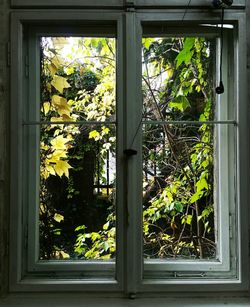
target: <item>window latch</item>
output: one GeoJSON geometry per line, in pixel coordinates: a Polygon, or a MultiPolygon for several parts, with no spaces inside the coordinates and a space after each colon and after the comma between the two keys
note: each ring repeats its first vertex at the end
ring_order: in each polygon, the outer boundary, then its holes
{"type": "Polygon", "coordinates": [[[127,157],[130,157],[137,154],[137,151],[133,149],[126,149],[125,148],[124,153],[127,157]]]}

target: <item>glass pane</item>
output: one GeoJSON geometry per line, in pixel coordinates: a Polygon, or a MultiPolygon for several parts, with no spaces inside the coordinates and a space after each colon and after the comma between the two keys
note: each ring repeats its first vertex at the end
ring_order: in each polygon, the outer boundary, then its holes
{"type": "Polygon", "coordinates": [[[41,120],[52,121],[115,121],[115,95],[116,59],[115,38],[77,37],[42,37],[40,41],[41,55],[41,120]]]}
{"type": "Polygon", "coordinates": [[[40,212],[39,219],[40,241],[40,260],[57,259],[112,259],[115,255],[115,167],[116,163],[115,154],[115,126],[74,126],[70,125],[65,127],[51,125],[41,130],[40,164],[40,212]]]}
{"type": "Polygon", "coordinates": [[[116,166],[116,139],[115,118],[116,109],[115,97],[116,87],[115,80],[116,58],[115,39],[102,37],[42,37],[40,41],[41,55],[41,99],[40,120],[49,124],[40,124],[40,197],[39,220],[39,260],[108,260],[115,258],[116,244],[115,184],[116,166]],[[64,124],[54,124],[59,121],[68,122],[64,124]]]}
{"type": "Polygon", "coordinates": [[[142,40],[142,80],[143,102],[143,119],[145,123],[143,127],[143,213],[144,257],[148,259],[188,259],[217,259],[216,215],[215,174],[214,165],[216,161],[214,126],[205,124],[196,125],[191,122],[210,121],[215,120],[214,78],[215,74],[215,40],[201,37],[176,37],[154,38],[147,37],[142,40]],[[187,124],[173,122],[183,121],[187,124]]]}
{"type": "Polygon", "coordinates": [[[214,177],[215,149],[214,129],[212,125],[195,126],[191,125],[166,125],[145,124],[143,128],[143,210],[144,250],[144,257],[149,259],[154,258],[187,259],[216,259],[216,246],[215,199],[214,190],[215,186],[214,177]]]}
{"type": "Polygon", "coordinates": [[[143,38],[142,45],[142,80],[143,102],[143,120],[150,120],[159,121],[166,120],[171,121],[214,120],[214,109],[215,109],[213,96],[215,68],[215,40],[198,37],[174,38],[170,37],[164,38],[149,38],[143,38]]]}

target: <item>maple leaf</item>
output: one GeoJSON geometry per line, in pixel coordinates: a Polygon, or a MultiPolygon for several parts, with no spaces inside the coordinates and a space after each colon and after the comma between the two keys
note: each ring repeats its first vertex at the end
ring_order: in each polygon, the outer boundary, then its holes
{"type": "Polygon", "coordinates": [[[52,146],[53,150],[66,150],[67,148],[65,144],[71,140],[68,138],[66,138],[62,135],[60,135],[51,140],[51,142],[50,142],[52,146]]]}
{"type": "Polygon", "coordinates": [[[69,88],[70,86],[71,85],[67,82],[66,78],[56,75],[54,75],[53,78],[52,82],[51,80],[51,85],[55,88],[61,93],[63,93],[64,88],[69,88]]]}
{"type": "Polygon", "coordinates": [[[52,103],[54,107],[55,107],[61,117],[62,116],[64,115],[70,117],[71,108],[70,107],[68,104],[66,99],[65,98],[58,95],[53,95],[52,98],[52,103]]]}
{"type": "Polygon", "coordinates": [[[68,162],[62,160],[58,160],[54,166],[55,172],[56,170],[57,175],[61,177],[63,174],[67,177],[69,177],[69,169],[72,168],[68,163],[68,162]]]}

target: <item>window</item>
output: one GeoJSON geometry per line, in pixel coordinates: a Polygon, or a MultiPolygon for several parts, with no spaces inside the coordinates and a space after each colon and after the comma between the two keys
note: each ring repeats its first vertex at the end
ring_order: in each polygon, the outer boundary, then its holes
{"type": "Polygon", "coordinates": [[[185,22],[179,23],[181,12],[139,12],[99,11],[62,13],[30,11],[12,14],[12,162],[12,188],[11,267],[11,287],[13,291],[53,291],[57,290],[96,291],[124,291],[131,294],[139,292],[178,291],[184,288],[191,291],[245,289],[246,277],[243,269],[246,249],[242,244],[242,236],[245,231],[246,188],[245,183],[246,148],[243,141],[245,120],[244,84],[239,82],[244,76],[243,26],[242,15],[226,13],[222,62],[222,74],[225,90],[222,95],[215,95],[214,90],[219,81],[221,41],[218,19],[194,12],[185,22]]]}

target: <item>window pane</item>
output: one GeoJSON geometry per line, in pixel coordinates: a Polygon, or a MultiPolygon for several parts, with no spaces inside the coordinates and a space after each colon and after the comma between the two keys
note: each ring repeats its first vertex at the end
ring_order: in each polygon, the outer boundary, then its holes
{"type": "Polygon", "coordinates": [[[215,40],[195,37],[177,38],[152,38],[148,37],[143,39],[142,50],[142,79],[143,101],[143,120],[190,120],[202,120],[214,120],[214,102],[213,95],[215,68],[214,62],[215,60],[215,40]]]}
{"type": "Polygon", "coordinates": [[[41,55],[41,108],[40,115],[41,121],[47,123],[40,126],[40,199],[39,222],[39,260],[85,260],[102,259],[108,260],[115,258],[116,242],[115,185],[116,163],[116,132],[115,117],[115,70],[116,60],[115,39],[102,37],[42,37],[40,41],[41,55]],[[54,124],[59,121],[68,122],[64,124],[54,124]]]}
{"type": "Polygon", "coordinates": [[[48,121],[111,121],[115,120],[115,92],[115,79],[116,59],[115,38],[75,37],[43,37],[40,42],[41,50],[41,119],[48,121]]]}
{"type": "Polygon", "coordinates": [[[160,125],[148,124],[143,126],[143,195],[144,257],[149,258],[202,259],[214,259],[216,255],[216,237],[214,185],[214,150],[213,127],[204,124],[200,127],[192,125],[160,125]]]}
{"type": "Polygon", "coordinates": [[[217,251],[216,188],[216,141],[214,129],[214,125],[199,124],[200,121],[211,121],[216,120],[215,101],[213,93],[215,70],[215,39],[210,40],[200,37],[190,37],[182,38],[178,37],[152,38],[148,37],[143,39],[142,46],[142,65],[143,117],[145,121],[143,127],[143,221],[144,243],[144,257],[148,259],[154,258],[183,260],[202,259],[218,259],[217,251]],[[178,123],[183,120],[186,124],[178,123]],[[193,120],[198,124],[192,124],[193,120]]]}

